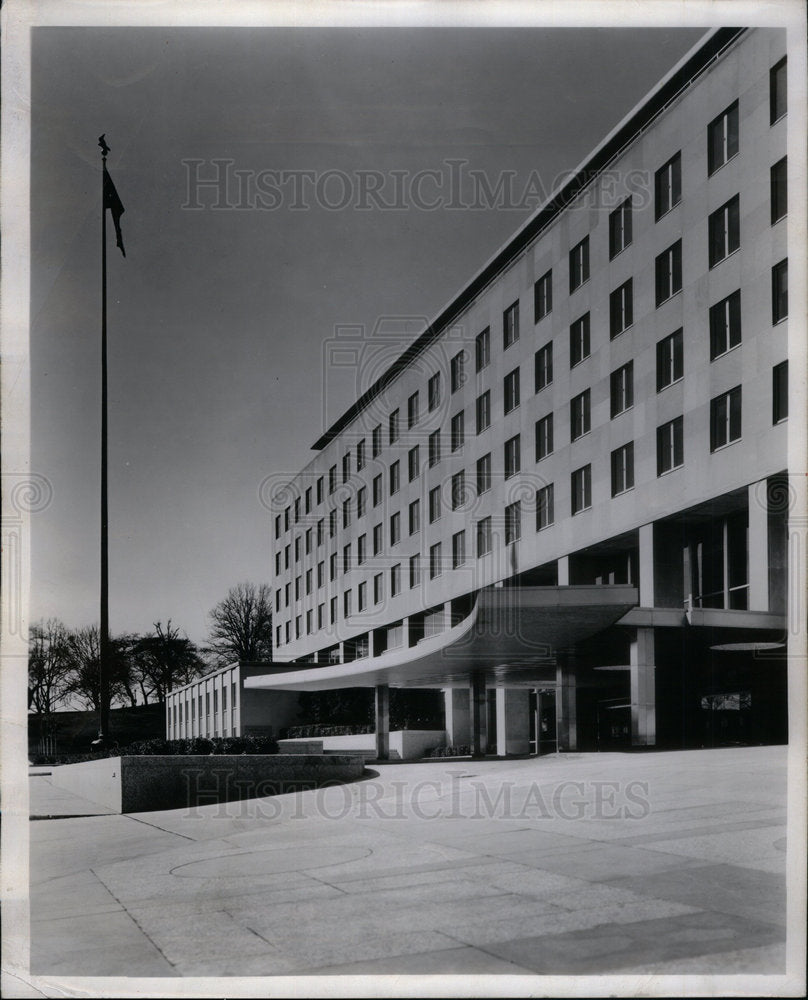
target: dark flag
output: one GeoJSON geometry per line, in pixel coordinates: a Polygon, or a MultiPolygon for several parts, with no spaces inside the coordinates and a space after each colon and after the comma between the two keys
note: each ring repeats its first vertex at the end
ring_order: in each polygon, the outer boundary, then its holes
{"type": "Polygon", "coordinates": [[[116,244],[120,249],[124,258],[126,256],[122,238],[120,223],[120,219],[125,210],[119,197],[113,182],[105,166],[104,165],[103,180],[103,208],[105,212],[108,208],[111,213],[116,235],[116,244]]]}

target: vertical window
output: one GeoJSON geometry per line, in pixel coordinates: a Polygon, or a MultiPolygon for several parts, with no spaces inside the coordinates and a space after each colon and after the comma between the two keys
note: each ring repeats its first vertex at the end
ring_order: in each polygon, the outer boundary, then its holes
{"type": "Polygon", "coordinates": [[[329,472],[329,495],[334,493],[337,487],[337,469],[336,465],[330,467],[329,472]]]}
{"type": "Polygon", "coordinates": [[[503,349],[507,349],[519,339],[519,304],[518,300],[506,309],[503,314],[503,349]]]}
{"type": "Polygon", "coordinates": [[[657,343],[656,373],[657,377],[657,392],[661,391],[668,386],[679,380],[683,377],[683,330],[679,329],[657,343]]]}
{"type": "MultiPolygon", "coordinates": [[[[291,508],[287,507],[284,512],[285,526],[285,530],[288,531],[290,527],[290,509],[291,508]]],[[[334,471],[336,475],[336,468],[334,471]]]]}
{"type": "Polygon", "coordinates": [[[428,462],[430,467],[434,466],[440,461],[441,451],[440,430],[436,430],[429,434],[428,443],[428,462]]]}
{"type": "Polygon", "coordinates": [[[534,285],[534,322],[537,323],[552,311],[552,270],[549,270],[537,280],[534,285]]]}
{"type": "Polygon", "coordinates": [[[383,491],[383,481],[382,474],[380,473],[373,478],[372,487],[373,506],[376,507],[381,503],[383,491]]]}
{"type": "Polygon", "coordinates": [[[307,515],[311,512],[312,506],[312,488],[308,487],[305,492],[305,499],[304,510],[307,515]]]}
{"type": "Polygon", "coordinates": [[[783,57],[770,71],[770,123],[774,124],[787,113],[787,59],[783,57]]]}
{"type": "Polygon", "coordinates": [[[288,608],[290,603],[291,595],[291,585],[288,581],[284,587],[284,606],[288,608]]]}
{"type": "Polygon", "coordinates": [[[569,253],[569,280],[570,294],[589,279],[589,237],[587,236],[572,249],[569,253]]]}
{"type": "Polygon", "coordinates": [[[291,546],[287,544],[284,550],[284,568],[288,570],[290,565],[290,560],[291,546]]]}
{"type": "Polygon", "coordinates": [[[332,583],[335,580],[337,575],[337,552],[330,554],[329,561],[329,578],[332,583]]]}
{"type": "Polygon", "coordinates": [[[451,483],[451,506],[453,511],[460,509],[465,501],[466,496],[465,487],[465,471],[461,470],[452,476],[451,483]]]}
{"type": "Polygon", "coordinates": [[[317,628],[322,630],[325,626],[325,605],[321,603],[317,608],[317,628]]]}
{"type": "Polygon", "coordinates": [[[408,513],[408,520],[409,534],[412,535],[416,533],[420,530],[420,500],[416,499],[409,504],[408,513]]]}
{"type": "Polygon", "coordinates": [[[616,209],[609,215],[609,247],[610,259],[612,259],[632,243],[632,202],[630,196],[616,209]]]}
{"type": "Polygon", "coordinates": [[[591,465],[587,465],[574,471],[571,476],[571,513],[574,515],[582,511],[591,507],[591,465]]]}
{"type": "Polygon", "coordinates": [[[633,406],[633,362],[629,362],[611,374],[610,379],[610,409],[612,418],[633,406]]]}
{"type": "Polygon", "coordinates": [[[399,437],[399,410],[395,409],[389,416],[388,420],[389,442],[391,445],[397,441],[399,437]]]}
{"type": "Polygon", "coordinates": [[[535,428],[536,440],[536,446],[535,450],[537,462],[545,458],[553,452],[553,414],[551,413],[536,422],[535,428]]]}
{"type": "Polygon", "coordinates": [[[295,561],[300,561],[302,554],[301,540],[300,536],[297,536],[294,541],[294,545],[295,561]]]}
{"type": "Polygon", "coordinates": [[[487,390],[479,396],[476,401],[476,432],[478,435],[487,429],[490,425],[490,391],[487,390]]]}
{"type": "Polygon", "coordinates": [[[307,528],[305,534],[305,552],[307,555],[311,553],[312,547],[313,528],[307,528]]]}
{"type": "Polygon", "coordinates": [[[411,428],[417,424],[419,419],[419,394],[417,391],[408,398],[407,408],[408,420],[408,428],[411,428]]]}
{"type": "Polygon", "coordinates": [[[361,612],[365,609],[367,601],[366,600],[366,594],[367,584],[363,580],[358,587],[358,611],[361,612]]]}
{"type": "Polygon", "coordinates": [[[398,460],[391,464],[389,471],[389,490],[391,496],[398,492],[400,485],[400,464],[398,460]]]}
{"type": "Polygon", "coordinates": [[[518,434],[505,442],[504,451],[504,458],[505,480],[520,472],[521,468],[520,451],[520,437],[518,434]]]}
{"type": "Polygon", "coordinates": [[[374,458],[378,457],[382,449],[382,425],[378,425],[373,428],[372,435],[372,454],[374,458]]]}
{"type": "Polygon", "coordinates": [[[420,585],[420,552],[411,556],[409,560],[409,583],[410,589],[420,585]]]}
{"type": "Polygon", "coordinates": [[[548,527],[554,523],[554,487],[552,483],[536,491],[536,526],[537,532],[548,527]]]}
{"type": "Polygon", "coordinates": [[[708,125],[708,173],[711,175],[739,152],[739,127],[738,100],[731,105],[708,125]]]}
{"type": "Polygon", "coordinates": [[[553,382],[553,359],[552,342],[550,342],[535,353],[535,391],[538,392],[553,382]]]}
{"type": "Polygon", "coordinates": [[[570,365],[572,368],[590,355],[590,315],[588,312],[571,324],[570,329],[570,365]]]}
{"type": "Polygon", "coordinates": [[[679,203],[681,199],[681,155],[678,151],[672,158],[656,171],[655,178],[655,217],[657,221],[679,203]]]}
{"type": "Polygon", "coordinates": [[[400,540],[400,534],[401,530],[400,523],[400,512],[396,512],[390,516],[390,545],[395,546],[400,540]]]}
{"type": "Polygon", "coordinates": [[[342,482],[345,483],[350,479],[350,451],[347,451],[342,459],[342,482]]]}
{"type": "MultiPolygon", "coordinates": [[[[338,615],[338,599],[335,595],[334,597],[330,599],[329,605],[330,621],[331,625],[336,624],[338,615]]],[[[288,636],[287,639],[288,642],[288,636]]]]}
{"type": "Polygon", "coordinates": [[[373,527],[373,552],[374,556],[380,554],[383,546],[383,525],[380,523],[373,527]]]}
{"type": "Polygon", "coordinates": [[[711,442],[711,452],[741,438],[741,387],[737,386],[728,392],[722,394],[711,400],[710,416],[711,420],[710,434],[711,442]]]}
{"type": "Polygon", "coordinates": [[[295,600],[297,601],[301,599],[302,593],[302,578],[298,576],[295,579],[295,600]]]}
{"type": "Polygon", "coordinates": [[[357,492],[357,519],[362,517],[366,514],[367,489],[363,485],[357,492]]]}
{"type": "Polygon", "coordinates": [[[420,471],[419,450],[419,446],[415,445],[408,453],[408,477],[410,483],[418,477],[420,471]]]}
{"type": "Polygon", "coordinates": [[[738,290],[711,307],[709,315],[710,335],[710,360],[712,361],[741,343],[741,294],[738,290]]]}
{"type": "Polygon", "coordinates": [[[358,472],[366,465],[365,448],[365,439],[363,438],[358,442],[356,450],[356,466],[358,472]]]}
{"type": "Polygon", "coordinates": [[[281,572],[281,553],[279,550],[275,555],[275,576],[279,575],[281,572]]]}
{"type": "Polygon", "coordinates": [[[740,247],[739,196],[735,197],[715,211],[709,217],[709,266],[713,267],[740,247]]]}
{"type": "Polygon", "coordinates": [[[320,561],[317,566],[317,585],[318,589],[323,587],[325,582],[325,565],[323,561],[320,561]]]}
{"type": "Polygon", "coordinates": [[[771,223],[774,224],[787,215],[787,157],[783,158],[771,167],[770,176],[771,204],[771,223]]]}
{"type": "Polygon", "coordinates": [[[612,497],[632,489],[634,485],[634,462],[633,441],[611,452],[611,493],[612,497]]]}
{"type": "Polygon", "coordinates": [[[590,390],[588,389],[583,392],[572,399],[570,403],[571,441],[573,441],[577,439],[590,431],[591,421],[591,413],[590,390]]]}
{"type": "Polygon", "coordinates": [[[623,284],[610,294],[610,337],[612,340],[633,324],[633,278],[623,284]]]}
{"type": "Polygon", "coordinates": [[[281,514],[275,516],[275,538],[278,539],[281,534],[281,514]]]}
{"type": "Polygon", "coordinates": [[[373,580],[374,588],[374,603],[379,604],[383,599],[383,573],[375,574],[373,580]]]}
{"type": "Polygon", "coordinates": [[[773,423],[776,424],[788,418],[788,361],[784,361],[773,368],[772,386],[773,408],[773,423]]]}
{"type": "Polygon", "coordinates": [[[297,525],[300,519],[300,513],[301,501],[299,497],[297,497],[294,502],[294,521],[297,525]]]}
{"type": "Polygon", "coordinates": [[[484,493],[491,487],[491,454],[489,453],[479,459],[476,464],[476,484],[478,496],[484,493]]]}
{"type": "Polygon", "coordinates": [[[455,569],[464,564],[466,559],[465,548],[465,531],[462,530],[452,535],[452,567],[455,569]]]}
{"type": "Polygon", "coordinates": [[[451,418],[451,449],[453,453],[463,448],[464,444],[464,411],[462,410],[451,418]]]}
{"type": "Polygon", "coordinates": [[[507,414],[520,405],[520,369],[516,368],[505,376],[504,383],[504,412],[507,414]]]}
{"type": "Polygon", "coordinates": [[[337,531],[337,512],[336,507],[329,512],[329,538],[335,538],[337,531]]]}
{"type": "Polygon", "coordinates": [[[288,645],[291,639],[291,621],[285,621],[285,641],[288,645]]]}
{"type": "Polygon", "coordinates": [[[428,495],[429,511],[429,521],[431,525],[441,517],[441,500],[440,487],[437,486],[430,490],[428,495]]]}
{"type": "Polygon", "coordinates": [[[312,610],[306,610],[306,633],[310,635],[313,631],[313,614],[312,610]]]}
{"type": "Polygon", "coordinates": [[[784,319],[788,316],[788,260],[784,259],[772,268],[772,311],[773,323],[777,323],[784,319]]]}
{"type": "Polygon", "coordinates": [[[324,542],[324,519],[322,518],[317,521],[317,547],[321,546],[324,542]]]}
{"type": "Polygon", "coordinates": [[[517,501],[505,506],[505,545],[511,544],[517,541],[521,538],[521,501],[517,501]]]}
{"type": "Polygon", "coordinates": [[[657,472],[659,476],[683,465],[683,417],[680,416],[666,423],[657,428],[657,472]]]}
{"type": "Polygon", "coordinates": [[[302,632],[302,615],[297,615],[295,619],[295,637],[300,639],[302,632]]]}
{"type": "Polygon", "coordinates": [[[366,548],[367,536],[364,534],[357,538],[357,565],[362,565],[366,559],[366,548]]]}
{"type": "Polygon", "coordinates": [[[492,530],[491,517],[489,516],[479,520],[477,523],[477,556],[480,557],[491,551],[492,545],[492,530]]]}
{"type": "Polygon", "coordinates": [[[478,373],[490,364],[490,329],[486,328],[476,337],[475,346],[476,370],[478,373]]]}
{"type": "Polygon", "coordinates": [[[451,393],[458,392],[465,382],[464,368],[465,358],[465,351],[461,350],[451,359],[450,372],[450,383],[451,393]]]}
{"type": "Polygon", "coordinates": [[[344,592],[343,597],[343,602],[344,606],[343,613],[345,618],[351,617],[352,611],[352,593],[350,589],[344,592]]]}
{"type": "Polygon", "coordinates": [[[434,411],[440,405],[441,395],[441,372],[437,372],[428,379],[428,408],[430,412],[434,411]]]}
{"type": "Polygon", "coordinates": [[[682,270],[681,239],[656,257],[655,267],[656,289],[656,303],[657,307],[682,289],[682,270]]]}
{"type": "Polygon", "coordinates": [[[440,575],[442,570],[441,565],[441,543],[440,542],[433,544],[430,548],[430,579],[434,579],[440,575]]]}
{"type": "Polygon", "coordinates": [[[343,573],[348,573],[351,568],[351,547],[350,543],[343,546],[343,573]]]}
{"type": "Polygon", "coordinates": [[[318,505],[322,503],[324,499],[324,479],[322,476],[318,478],[316,486],[316,501],[318,505]]]}
{"type": "Polygon", "coordinates": [[[396,564],[390,568],[390,582],[391,596],[396,596],[399,594],[401,587],[401,568],[400,564],[396,564]]]}
{"type": "Polygon", "coordinates": [[[345,500],[342,505],[342,526],[345,530],[350,524],[350,500],[345,500]]]}

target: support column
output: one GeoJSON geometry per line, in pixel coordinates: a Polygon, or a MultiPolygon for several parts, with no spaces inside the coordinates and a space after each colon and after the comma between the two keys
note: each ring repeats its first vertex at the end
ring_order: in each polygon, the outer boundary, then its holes
{"type": "Polygon", "coordinates": [[[517,688],[496,688],[496,716],[497,752],[498,756],[527,754],[530,750],[529,690],[517,688]]]}
{"type": "Polygon", "coordinates": [[[389,685],[381,684],[375,687],[375,721],[376,755],[378,760],[389,760],[389,685]]]}
{"type": "Polygon", "coordinates": [[[750,484],[748,491],[748,610],[769,612],[769,564],[767,483],[750,484]]]}
{"type": "Polygon", "coordinates": [[[576,751],[578,746],[577,735],[576,671],[576,665],[574,653],[559,651],[556,657],[556,680],[557,688],[556,709],[557,751],[576,751]]]}
{"type": "Polygon", "coordinates": [[[470,690],[465,688],[448,688],[443,690],[444,702],[445,724],[448,745],[452,747],[471,744],[470,710],[470,690]]]}
{"type": "Polygon", "coordinates": [[[482,671],[475,671],[471,676],[469,693],[471,713],[471,743],[473,756],[483,756],[487,748],[487,710],[485,676],[482,671]]]}
{"type": "Polygon", "coordinates": [[[558,586],[569,586],[569,556],[563,556],[557,560],[557,576],[558,586]]]}
{"type": "Polygon", "coordinates": [[[654,561],[654,523],[639,526],[639,606],[645,608],[655,607],[654,578],[655,565],[654,561]]]}
{"type": "Polygon", "coordinates": [[[636,629],[636,639],[630,643],[630,686],[631,708],[631,746],[654,746],[656,741],[655,698],[655,640],[653,628],[645,627],[636,629]]]}

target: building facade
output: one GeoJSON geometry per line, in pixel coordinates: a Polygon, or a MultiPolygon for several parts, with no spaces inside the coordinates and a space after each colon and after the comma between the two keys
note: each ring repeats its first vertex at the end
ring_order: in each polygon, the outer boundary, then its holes
{"type": "Polygon", "coordinates": [[[428,327],[314,445],[316,456],[285,489],[272,510],[275,669],[250,679],[248,687],[298,690],[361,685],[377,686],[382,715],[387,685],[442,687],[450,740],[502,753],[568,748],[782,741],[786,736],[788,321],[786,36],[783,29],[724,29],[711,31],[616,128],[428,327]]]}

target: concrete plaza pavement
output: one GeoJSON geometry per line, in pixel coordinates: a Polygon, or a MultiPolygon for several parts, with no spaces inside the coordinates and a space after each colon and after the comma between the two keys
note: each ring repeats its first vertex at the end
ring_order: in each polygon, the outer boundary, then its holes
{"type": "Polygon", "coordinates": [[[139,977],[420,974],[601,975],[786,974],[786,747],[750,747],[686,752],[567,754],[520,760],[439,760],[427,763],[374,765],[368,779],[345,786],[184,810],[114,815],[55,789],[47,775],[31,775],[31,857],[31,973],[43,977],[102,976],[139,977]]]}

